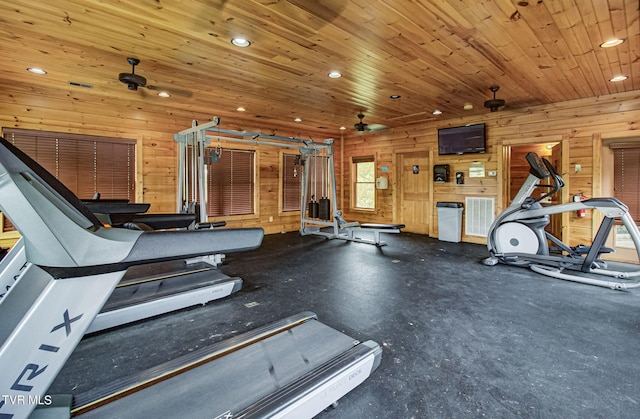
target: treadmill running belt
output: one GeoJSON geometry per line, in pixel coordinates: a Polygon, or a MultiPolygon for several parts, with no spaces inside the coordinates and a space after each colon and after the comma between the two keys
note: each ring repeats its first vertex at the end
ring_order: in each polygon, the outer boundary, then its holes
{"type": "Polygon", "coordinates": [[[189,417],[204,417],[215,418],[220,415],[236,413],[285,386],[292,384],[303,375],[352,349],[357,343],[354,339],[315,320],[311,320],[302,324],[195,368],[85,413],[82,417],[92,418],[97,417],[139,418],[144,417],[164,418],[189,417]]]}
{"type": "Polygon", "coordinates": [[[151,280],[134,285],[122,284],[126,286],[118,286],[114,291],[103,308],[102,312],[108,311],[127,306],[138,304],[149,300],[182,292],[197,288],[211,286],[229,280],[229,277],[214,269],[173,276],[161,279],[151,280]]]}

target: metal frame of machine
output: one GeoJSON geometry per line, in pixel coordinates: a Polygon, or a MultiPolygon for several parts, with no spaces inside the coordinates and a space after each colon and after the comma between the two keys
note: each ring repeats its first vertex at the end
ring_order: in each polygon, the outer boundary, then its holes
{"type": "Polygon", "coordinates": [[[602,259],[601,256],[614,250],[604,246],[617,219],[626,227],[634,244],[638,257],[640,261],[640,233],[636,224],[629,213],[627,206],[615,198],[595,198],[574,202],[543,207],[539,202],[559,191],[564,186],[564,182],[549,161],[532,152],[525,156],[530,166],[530,173],[511,204],[493,222],[489,230],[487,244],[490,256],[482,262],[489,266],[501,263],[529,267],[536,272],[560,279],[621,290],[640,287],[640,281],[626,283],[600,279],[596,275],[621,279],[640,278],[640,267],[636,264],[610,262],[602,259]],[[549,222],[549,215],[578,211],[579,210],[597,211],[603,215],[602,223],[591,245],[570,247],[543,229],[549,222]],[[540,187],[551,188],[548,192],[535,199],[531,196],[533,191],[540,187]],[[552,179],[552,185],[541,185],[540,181],[546,179],[552,179]],[[549,243],[557,249],[557,253],[550,253],[549,243]]]}
{"type": "Polygon", "coordinates": [[[197,120],[192,122],[192,127],[174,135],[174,140],[179,143],[179,174],[177,210],[181,211],[193,204],[188,202],[188,196],[197,197],[200,203],[200,223],[209,221],[206,209],[207,195],[205,150],[212,140],[250,144],[292,148],[299,151],[303,168],[301,177],[300,234],[321,236],[330,239],[339,239],[383,246],[387,244],[379,238],[381,233],[399,233],[404,226],[400,224],[363,224],[345,221],[337,204],[334,152],[334,140],[330,138],[321,142],[293,137],[287,137],[255,132],[223,129],[219,128],[220,118],[214,116],[210,122],[199,125],[197,120]],[[329,201],[325,219],[311,217],[309,209],[309,186],[312,175],[304,162],[321,157],[321,175],[324,192],[329,201]],[[362,232],[373,233],[373,239],[368,239],[361,236],[362,232]]]}

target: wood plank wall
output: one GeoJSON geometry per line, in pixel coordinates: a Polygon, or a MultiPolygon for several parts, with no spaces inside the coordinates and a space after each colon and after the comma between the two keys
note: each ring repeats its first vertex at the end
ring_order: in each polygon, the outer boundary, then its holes
{"type": "MultiPolygon", "coordinates": [[[[602,170],[612,171],[613,167],[601,167],[600,156],[603,140],[616,138],[640,140],[640,92],[625,93],[511,111],[506,110],[468,118],[442,119],[376,134],[353,135],[344,139],[344,189],[340,194],[345,197],[343,211],[347,220],[370,221],[389,223],[397,222],[399,209],[392,198],[396,184],[393,154],[408,151],[428,151],[431,159],[431,166],[438,164],[449,164],[452,175],[459,170],[465,173],[465,185],[456,185],[453,176],[448,184],[432,183],[431,218],[430,235],[437,237],[437,212],[434,204],[439,201],[463,201],[466,196],[492,197],[496,199],[496,213],[500,212],[509,202],[505,185],[509,178],[505,166],[512,146],[532,144],[560,143],[563,151],[563,176],[567,184],[562,195],[563,202],[567,202],[575,194],[582,193],[587,197],[600,196],[602,170]],[[375,155],[379,176],[383,165],[389,167],[390,186],[389,190],[377,191],[379,207],[375,213],[363,212],[351,209],[350,193],[351,186],[349,161],[353,156],[375,155]],[[439,156],[437,152],[437,128],[480,123],[487,123],[488,150],[486,154],[474,154],[459,156],[439,156]],[[484,162],[486,173],[497,170],[497,177],[471,178],[467,174],[471,162],[484,162]],[[581,171],[575,172],[576,164],[581,165],[581,171]]],[[[562,237],[572,245],[580,243],[589,243],[600,220],[592,220],[591,216],[580,219],[573,214],[566,214],[562,237]]],[[[467,242],[486,243],[486,238],[463,235],[462,240],[467,242]]],[[[519,159],[517,152],[512,158],[519,159]]]]}
{"type": "MultiPolygon", "coordinates": [[[[640,127],[640,91],[512,111],[506,110],[468,118],[443,119],[377,134],[336,136],[336,177],[339,184],[337,194],[346,219],[350,221],[392,223],[397,222],[399,208],[395,200],[396,185],[394,159],[398,152],[427,151],[432,164],[450,164],[452,176],[457,171],[465,172],[465,185],[456,185],[454,180],[444,184],[434,184],[430,193],[432,217],[429,234],[437,238],[437,212],[433,209],[437,201],[463,201],[466,196],[496,197],[496,212],[502,211],[507,200],[503,186],[505,153],[505,146],[553,142],[561,143],[564,151],[565,174],[568,185],[565,197],[582,192],[588,197],[598,196],[600,172],[611,168],[600,168],[599,152],[603,140],[613,138],[636,138],[640,127]],[[384,165],[388,167],[389,189],[377,191],[378,209],[373,212],[358,212],[351,209],[351,178],[350,163],[352,156],[375,155],[379,175],[384,165]],[[488,149],[487,154],[458,156],[437,156],[437,128],[481,122],[487,123],[488,149]],[[497,171],[495,177],[472,178],[468,176],[469,163],[483,161],[486,172],[497,171]],[[573,170],[576,164],[583,166],[580,172],[573,170]]],[[[193,119],[204,121],[214,115],[202,115],[182,110],[170,110],[157,103],[141,109],[129,104],[117,109],[113,104],[93,103],[90,97],[60,97],[46,107],[39,96],[56,97],[55,92],[36,92],[15,86],[11,94],[0,94],[0,126],[7,127],[132,138],[138,141],[137,202],[151,202],[151,212],[174,212],[176,191],[176,149],[173,134],[190,126],[193,119]]],[[[245,227],[262,226],[267,234],[299,230],[298,213],[283,214],[278,211],[280,151],[272,147],[262,147],[258,156],[259,200],[258,215],[227,220],[230,227],[245,227]]],[[[566,228],[566,234],[573,243],[590,240],[594,228],[591,219],[571,219],[566,228]]],[[[262,121],[223,118],[223,128],[258,130],[266,127],[262,121]]],[[[266,132],[295,136],[307,135],[316,139],[332,136],[321,132],[294,132],[288,127],[271,126],[266,132]]],[[[484,237],[463,236],[463,241],[485,243],[484,237]]]]}
{"type": "MultiPolygon", "coordinates": [[[[172,213],[176,211],[177,175],[177,148],[173,138],[174,134],[191,126],[193,119],[204,123],[216,114],[207,115],[165,107],[155,98],[150,98],[149,105],[142,108],[133,103],[113,101],[109,103],[95,102],[89,93],[76,92],[63,94],[56,90],[43,89],[38,91],[16,87],[8,93],[9,85],[0,94],[0,127],[6,127],[135,139],[137,143],[137,160],[136,201],[151,203],[150,213],[172,213]]],[[[259,166],[257,171],[259,204],[257,215],[226,218],[228,227],[248,227],[263,226],[267,234],[285,231],[295,231],[299,229],[299,213],[278,213],[280,149],[273,147],[263,147],[257,158],[259,166]]],[[[327,133],[293,131],[292,127],[273,125],[267,127],[261,120],[254,121],[247,119],[222,117],[222,127],[226,129],[255,131],[286,136],[296,136],[321,140],[328,137],[327,133]]],[[[228,148],[237,148],[242,146],[233,143],[228,148]]]]}

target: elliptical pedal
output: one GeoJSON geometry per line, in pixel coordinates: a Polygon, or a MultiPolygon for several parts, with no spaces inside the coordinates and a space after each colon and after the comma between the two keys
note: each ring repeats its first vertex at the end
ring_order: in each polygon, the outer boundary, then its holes
{"type": "MultiPolygon", "coordinates": [[[[575,253],[579,255],[583,255],[588,254],[592,247],[593,246],[580,244],[576,246],[571,248],[575,253]]],[[[603,246],[599,248],[599,254],[611,253],[615,253],[616,251],[615,249],[603,246]]]]}

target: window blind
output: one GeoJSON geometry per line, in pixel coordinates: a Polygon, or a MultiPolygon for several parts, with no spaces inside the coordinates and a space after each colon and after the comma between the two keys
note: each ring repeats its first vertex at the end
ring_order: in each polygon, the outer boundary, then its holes
{"type": "Polygon", "coordinates": [[[619,148],[613,148],[614,156],[614,196],[628,206],[631,215],[636,222],[640,222],[640,145],[634,146],[627,146],[619,148]]]}
{"type": "MultiPolygon", "coordinates": [[[[99,191],[101,198],[108,199],[135,199],[135,140],[41,131],[3,128],[4,137],[32,158],[58,179],[81,199],[90,199],[99,191]]],[[[11,225],[5,225],[5,231],[11,229],[11,225]]]]}
{"type": "Polygon", "coordinates": [[[251,214],[255,213],[254,206],[255,151],[249,150],[240,150],[222,149],[219,161],[208,165],[207,176],[208,180],[208,201],[207,208],[209,216],[222,216],[251,214]]]}
{"type": "Polygon", "coordinates": [[[282,199],[282,211],[300,211],[301,189],[301,168],[296,167],[295,162],[298,155],[292,154],[283,154],[282,199]]]}

